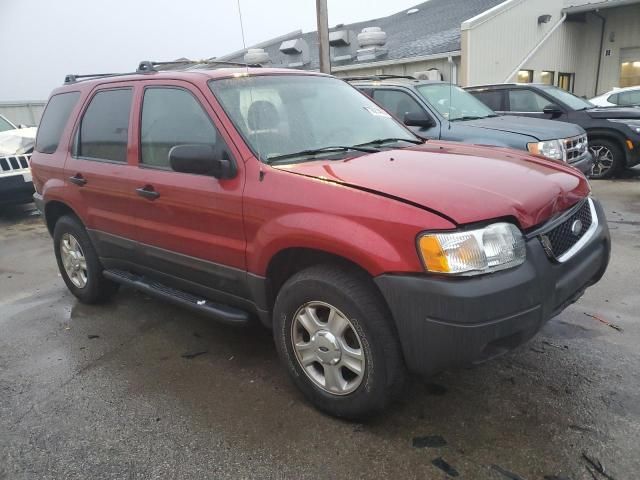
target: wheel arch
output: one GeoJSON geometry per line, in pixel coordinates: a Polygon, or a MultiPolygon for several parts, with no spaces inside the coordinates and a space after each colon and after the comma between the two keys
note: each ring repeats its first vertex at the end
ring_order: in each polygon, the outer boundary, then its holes
{"type": "Polygon", "coordinates": [[[53,236],[54,229],[57,222],[64,215],[70,214],[79,219],[79,217],[75,211],[67,204],[58,200],[51,200],[45,204],[44,213],[45,222],[50,235],[53,236]]]}
{"type": "Polygon", "coordinates": [[[604,129],[591,129],[587,131],[589,145],[591,146],[592,142],[599,140],[604,140],[612,142],[616,144],[620,149],[623,152],[625,164],[627,166],[629,158],[629,153],[626,147],[625,139],[624,135],[615,131],[608,130],[604,129]]]}

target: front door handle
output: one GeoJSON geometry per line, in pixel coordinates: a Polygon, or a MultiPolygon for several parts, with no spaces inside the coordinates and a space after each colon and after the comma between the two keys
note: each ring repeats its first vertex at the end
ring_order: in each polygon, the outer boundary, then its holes
{"type": "Polygon", "coordinates": [[[150,200],[154,200],[158,198],[160,195],[157,191],[155,191],[152,185],[145,185],[144,187],[138,188],[136,190],[137,194],[141,196],[150,200]]]}
{"type": "Polygon", "coordinates": [[[69,181],[74,184],[80,186],[84,186],[87,182],[87,180],[80,173],[76,173],[73,177],[69,177],[69,181]]]}

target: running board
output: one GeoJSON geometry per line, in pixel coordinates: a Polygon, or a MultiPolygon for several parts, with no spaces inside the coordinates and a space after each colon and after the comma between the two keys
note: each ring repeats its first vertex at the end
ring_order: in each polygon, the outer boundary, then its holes
{"type": "Polygon", "coordinates": [[[168,301],[190,309],[205,315],[220,322],[236,326],[243,326],[248,324],[250,319],[249,314],[242,310],[229,306],[217,304],[210,301],[180,290],[175,289],[132,273],[120,270],[111,269],[103,271],[104,277],[115,282],[128,286],[145,293],[168,301]]]}

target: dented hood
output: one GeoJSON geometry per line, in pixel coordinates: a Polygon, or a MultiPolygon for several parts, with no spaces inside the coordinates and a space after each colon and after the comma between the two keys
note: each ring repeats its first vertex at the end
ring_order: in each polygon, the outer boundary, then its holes
{"type": "Polygon", "coordinates": [[[28,153],[34,149],[37,128],[33,127],[28,128],[14,129],[0,132],[0,156],[5,156],[28,153]]]}
{"type": "Polygon", "coordinates": [[[567,209],[589,194],[590,188],[586,179],[580,172],[564,164],[508,149],[430,141],[426,144],[404,149],[390,150],[338,160],[322,160],[292,164],[275,165],[275,168],[293,173],[335,182],[395,198],[435,211],[460,225],[504,217],[514,217],[524,230],[540,224],[556,214],[567,209]]]}

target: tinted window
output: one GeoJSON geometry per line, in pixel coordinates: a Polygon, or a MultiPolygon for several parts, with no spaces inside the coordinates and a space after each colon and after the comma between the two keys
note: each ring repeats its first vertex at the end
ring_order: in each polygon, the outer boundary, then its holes
{"type": "Polygon", "coordinates": [[[379,104],[401,121],[404,121],[404,118],[407,113],[425,114],[424,109],[407,93],[396,90],[378,89],[379,90],[374,90],[373,97],[379,104]]]}
{"type": "Polygon", "coordinates": [[[634,105],[640,105],[640,90],[635,91],[631,91],[623,92],[619,93],[618,104],[623,106],[634,105]]]}
{"type": "Polygon", "coordinates": [[[515,112],[539,112],[541,113],[546,106],[552,103],[550,101],[533,91],[528,89],[518,89],[516,90],[509,90],[510,111],[515,112]]]}
{"type": "Polygon", "coordinates": [[[95,159],[123,162],[127,161],[127,147],[129,119],[132,95],[132,89],[119,89],[98,92],[91,101],[83,117],[77,139],[77,156],[95,159]]]}
{"type": "Polygon", "coordinates": [[[147,88],[144,95],[141,126],[141,163],[152,166],[170,168],[168,152],[176,145],[193,144],[206,144],[215,147],[219,147],[218,142],[219,136],[209,117],[195,98],[185,90],[173,88],[147,88]]]}
{"type": "Polygon", "coordinates": [[[619,100],[619,94],[612,94],[614,95],[610,95],[607,99],[607,101],[613,104],[618,104],[619,100]]]}
{"type": "Polygon", "coordinates": [[[52,96],[46,107],[38,129],[35,149],[39,152],[49,154],[55,152],[58,146],[62,132],[67,124],[69,117],[79,98],[80,92],[69,92],[52,96]]]}
{"type": "Polygon", "coordinates": [[[502,99],[503,97],[502,91],[498,90],[490,91],[473,91],[471,92],[475,97],[486,105],[490,108],[495,111],[500,111],[504,110],[502,99]]]}

